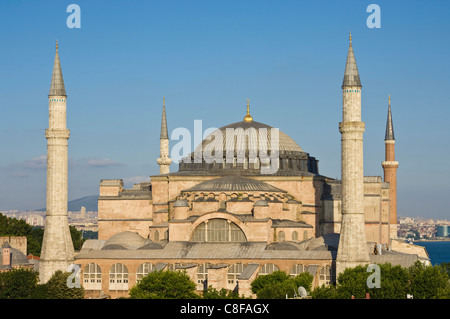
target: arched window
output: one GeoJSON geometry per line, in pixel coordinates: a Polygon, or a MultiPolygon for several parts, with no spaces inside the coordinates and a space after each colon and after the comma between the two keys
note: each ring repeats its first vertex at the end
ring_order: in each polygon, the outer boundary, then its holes
{"type": "Polygon", "coordinates": [[[181,263],[177,263],[173,264],[169,264],[168,266],[168,270],[171,271],[180,271],[179,267],[183,266],[182,265],[181,263]]]}
{"type": "Polygon", "coordinates": [[[290,275],[294,277],[302,273],[307,272],[308,268],[309,267],[301,264],[297,264],[293,266],[290,271],[290,275]]]}
{"type": "Polygon", "coordinates": [[[285,232],[283,231],[279,231],[278,234],[278,241],[285,241],[285,232]]]}
{"type": "Polygon", "coordinates": [[[236,283],[237,277],[239,277],[244,270],[245,266],[243,264],[239,263],[236,264],[232,265],[231,265],[228,270],[227,275],[227,280],[228,284],[232,284],[232,285],[236,283]]]}
{"type": "Polygon", "coordinates": [[[90,263],[85,266],[83,273],[83,286],[85,290],[101,290],[102,288],[102,276],[101,269],[99,265],[94,263],[90,263]]]}
{"type": "Polygon", "coordinates": [[[254,169],[259,169],[260,167],[260,161],[258,157],[256,157],[254,161],[254,169]]]}
{"type": "Polygon", "coordinates": [[[330,265],[326,265],[321,268],[319,274],[319,284],[320,286],[324,284],[327,285],[335,281],[332,267],[330,265]]]}
{"type": "Polygon", "coordinates": [[[211,219],[204,222],[197,226],[192,235],[191,241],[200,242],[242,242],[246,241],[245,235],[241,229],[234,223],[226,219],[216,218],[218,219],[211,219]]]}
{"type": "Polygon", "coordinates": [[[128,270],[126,266],[120,263],[119,263],[112,265],[109,272],[109,290],[128,290],[128,270]]]}
{"type": "Polygon", "coordinates": [[[293,231],[292,234],[292,241],[297,241],[298,239],[298,232],[297,231],[293,231]]]}
{"type": "Polygon", "coordinates": [[[258,275],[267,275],[279,270],[278,266],[277,266],[274,264],[268,263],[270,264],[266,264],[260,267],[260,269],[258,273],[258,275]]]}
{"type": "Polygon", "coordinates": [[[154,241],[159,241],[159,234],[158,230],[155,230],[154,233],[154,241]]]}
{"type": "Polygon", "coordinates": [[[141,281],[143,277],[145,277],[148,273],[152,272],[155,268],[155,266],[151,263],[145,263],[140,265],[136,272],[136,279],[137,283],[141,281]]]}
{"type": "Polygon", "coordinates": [[[206,279],[207,281],[209,263],[205,263],[197,266],[197,279],[198,289],[203,289],[203,284],[206,279]]]}
{"type": "Polygon", "coordinates": [[[303,239],[306,240],[308,239],[308,231],[305,230],[303,234],[303,239]]]}

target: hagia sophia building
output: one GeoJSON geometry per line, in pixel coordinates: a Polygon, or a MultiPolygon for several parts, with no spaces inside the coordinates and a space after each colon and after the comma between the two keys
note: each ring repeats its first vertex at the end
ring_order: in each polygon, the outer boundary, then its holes
{"type": "Polygon", "coordinates": [[[350,41],[342,87],[343,101],[343,116],[338,128],[341,134],[341,180],[327,177],[319,173],[318,160],[305,151],[290,137],[280,130],[254,120],[247,100],[247,113],[241,121],[223,126],[202,141],[191,154],[180,161],[177,172],[170,172],[168,121],[165,103],[163,99],[160,140],[159,175],[151,176],[151,181],[137,184],[126,190],[122,179],[101,180],[98,201],[98,240],[86,240],[80,252],[74,252],[68,230],[67,209],[67,154],[69,131],[66,126],[66,95],[57,46],[49,98],[49,129],[45,131],[48,145],[47,186],[47,213],[40,267],[40,282],[46,282],[54,271],[75,263],[81,270],[81,282],[88,298],[106,294],[113,298],[128,296],[129,290],[147,274],[155,270],[184,270],[196,284],[198,292],[209,286],[218,289],[238,290],[239,294],[254,297],[249,286],[255,278],[280,269],[293,276],[303,272],[313,275],[313,287],[335,283],[337,275],[349,267],[387,262],[408,267],[418,260],[427,261],[428,256],[422,247],[407,244],[397,239],[397,191],[394,129],[389,98],[385,140],[385,160],[381,163],[385,176],[363,176],[363,133],[366,125],[361,120],[361,100],[362,88],[350,35],[350,41]],[[378,246],[378,253],[374,255],[374,246],[378,246]]]}

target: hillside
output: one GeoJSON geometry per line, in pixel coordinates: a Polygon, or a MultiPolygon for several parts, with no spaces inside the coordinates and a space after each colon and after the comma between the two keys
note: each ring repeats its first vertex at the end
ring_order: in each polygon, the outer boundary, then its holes
{"type": "MultiPolygon", "coordinates": [[[[86,211],[98,211],[98,195],[91,195],[93,196],[88,196],[73,200],[68,202],[68,211],[80,211],[82,206],[86,207],[86,211]]],[[[45,211],[45,207],[37,210],[38,211],[45,211]]]]}

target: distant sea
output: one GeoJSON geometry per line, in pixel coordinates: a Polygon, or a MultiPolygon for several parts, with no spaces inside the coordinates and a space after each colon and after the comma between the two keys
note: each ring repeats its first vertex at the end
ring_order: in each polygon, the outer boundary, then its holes
{"type": "Polygon", "coordinates": [[[434,265],[444,263],[450,263],[450,241],[418,241],[413,244],[425,247],[428,253],[431,260],[431,264],[434,265]]]}

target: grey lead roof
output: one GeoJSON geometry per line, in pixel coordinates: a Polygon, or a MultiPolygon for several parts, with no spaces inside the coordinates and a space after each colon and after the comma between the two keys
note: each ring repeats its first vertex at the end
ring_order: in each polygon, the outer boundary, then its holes
{"type": "Polygon", "coordinates": [[[343,81],[342,88],[347,87],[362,87],[355,58],[352,46],[351,39],[350,37],[350,41],[348,53],[344,77],[343,81]]]}
{"type": "Polygon", "coordinates": [[[184,192],[197,191],[255,191],[274,192],[287,193],[283,190],[264,182],[249,178],[238,176],[228,176],[224,177],[207,180],[187,189],[183,190],[184,192]]]}
{"type": "Polygon", "coordinates": [[[385,136],[385,140],[395,140],[394,136],[393,121],[392,122],[391,108],[390,103],[389,103],[387,119],[386,130],[385,136]]]}
{"type": "Polygon", "coordinates": [[[58,46],[56,43],[56,51],[52,76],[51,85],[50,87],[49,96],[67,96],[66,94],[63,77],[60,62],[58,51],[58,46]]]}

